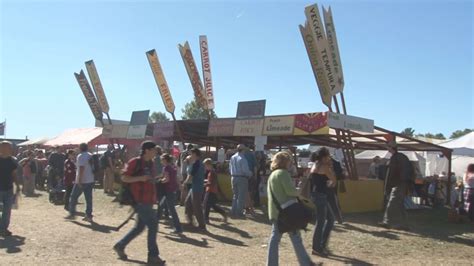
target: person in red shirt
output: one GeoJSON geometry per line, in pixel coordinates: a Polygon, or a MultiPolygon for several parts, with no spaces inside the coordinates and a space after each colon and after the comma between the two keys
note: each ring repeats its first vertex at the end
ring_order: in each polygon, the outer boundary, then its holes
{"type": "Polygon", "coordinates": [[[150,141],[144,141],[141,145],[141,155],[128,161],[123,171],[122,182],[129,183],[135,204],[133,206],[134,210],[137,214],[136,224],[132,230],[128,233],[118,242],[113,247],[120,259],[126,260],[127,256],[124,251],[127,245],[134,239],[147,227],[148,229],[148,259],[147,264],[158,265],[164,265],[165,261],[160,258],[158,247],[156,240],[158,224],[156,211],[152,208],[156,200],[155,181],[156,175],[153,163],[153,159],[157,152],[155,143],[150,141]]]}
{"type": "Polygon", "coordinates": [[[176,200],[176,191],[178,190],[177,171],[172,162],[172,158],[169,154],[165,153],[160,157],[163,168],[162,174],[163,176],[159,181],[164,187],[164,194],[159,203],[157,214],[158,220],[160,219],[163,210],[167,207],[172,217],[174,228],[175,228],[174,233],[181,234],[182,230],[179,218],[175,208],[176,200]]]}
{"type": "Polygon", "coordinates": [[[64,207],[65,211],[69,211],[69,205],[71,193],[73,189],[74,185],[74,181],[76,177],[76,170],[77,170],[75,162],[74,163],[75,155],[74,150],[71,149],[67,151],[67,158],[64,164],[64,180],[63,180],[66,191],[64,199],[65,204],[64,207]]]}
{"type": "Polygon", "coordinates": [[[212,164],[212,159],[206,158],[203,162],[206,169],[206,176],[207,178],[205,182],[206,188],[206,192],[204,200],[205,212],[205,219],[207,224],[209,224],[209,215],[211,207],[215,211],[223,216],[224,222],[227,222],[227,216],[225,212],[222,208],[217,205],[218,200],[217,195],[219,191],[218,187],[217,176],[212,164]]]}

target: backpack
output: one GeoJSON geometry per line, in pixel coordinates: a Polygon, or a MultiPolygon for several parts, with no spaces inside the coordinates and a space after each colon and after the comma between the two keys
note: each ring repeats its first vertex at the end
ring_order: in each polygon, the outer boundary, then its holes
{"type": "Polygon", "coordinates": [[[93,154],[89,159],[89,163],[91,167],[93,174],[95,175],[101,170],[99,164],[99,159],[97,154],[93,154]]]}
{"type": "Polygon", "coordinates": [[[107,168],[108,164],[108,159],[106,155],[105,157],[105,153],[103,154],[99,157],[100,166],[102,170],[105,170],[107,168]]]}
{"type": "MultiPolygon", "coordinates": [[[[133,206],[136,204],[131,188],[131,184],[129,183],[121,182],[121,185],[119,190],[118,199],[120,205],[126,205],[133,206]]],[[[142,169],[142,158],[138,158],[140,159],[137,159],[135,167],[132,176],[137,176],[138,174],[142,169]]]]}

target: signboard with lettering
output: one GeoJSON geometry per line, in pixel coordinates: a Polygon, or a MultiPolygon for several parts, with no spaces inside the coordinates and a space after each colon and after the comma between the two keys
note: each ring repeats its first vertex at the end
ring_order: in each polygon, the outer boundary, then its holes
{"type": "Polygon", "coordinates": [[[108,113],[109,113],[109,106],[106,98],[105,93],[103,88],[99,77],[94,63],[92,59],[89,61],[85,62],[86,68],[95,93],[95,95],[100,106],[103,112],[108,113]]]}
{"type": "Polygon", "coordinates": [[[265,115],[266,100],[259,100],[257,101],[253,101],[239,102],[238,105],[237,115],[237,119],[242,119],[259,118],[263,118],[265,115]]]}
{"type": "Polygon", "coordinates": [[[80,74],[74,73],[74,74],[79,85],[93,114],[96,119],[102,121],[103,117],[103,114],[98,102],[97,101],[86,77],[83,70],[82,71],[81,69],[80,74]]]}
{"type": "Polygon", "coordinates": [[[269,136],[276,135],[292,135],[293,133],[295,117],[293,116],[276,116],[274,117],[266,117],[264,123],[263,131],[263,135],[269,136]]]}
{"type": "Polygon", "coordinates": [[[319,11],[318,5],[314,4],[306,7],[305,10],[305,14],[307,18],[309,24],[309,28],[315,39],[315,44],[321,56],[323,67],[324,65],[324,72],[328,81],[330,91],[332,96],[337,94],[337,81],[335,76],[333,63],[332,54],[329,49],[325,31],[324,29],[319,11]]]}
{"type": "Polygon", "coordinates": [[[261,136],[264,122],[264,119],[245,119],[241,120],[235,120],[235,125],[234,127],[233,136],[261,136]]]}
{"type": "Polygon", "coordinates": [[[332,128],[340,129],[344,129],[358,131],[370,133],[374,133],[374,120],[367,119],[358,117],[328,112],[328,125],[332,128]]]}
{"type": "Polygon", "coordinates": [[[131,118],[127,136],[128,139],[141,139],[145,137],[146,133],[149,115],[150,110],[147,110],[143,111],[134,111],[131,118]]]}
{"type": "Polygon", "coordinates": [[[114,125],[116,124],[112,125],[104,125],[103,129],[102,134],[104,138],[126,138],[127,136],[129,126],[128,124],[124,125],[123,124],[119,125],[114,125]]]}
{"type": "Polygon", "coordinates": [[[264,148],[267,143],[268,137],[266,136],[256,136],[254,142],[255,147],[255,151],[264,151],[264,148]]]}
{"type": "Polygon", "coordinates": [[[211,68],[210,62],[208,45],[207,36],[203,35],[205,36],[199,36],[200,47],[202,64],[203,77],[205,94],[207,102],[208,109],[214,109],[214,101],[212,81],[211,68]]]}
{"type": "Polygon", "coordinates": [[[167,83],[160,63],[156,52],[154,49],[147,52],[146,53],[152,72],[154,76],[155,80],[166,110],[170,113],[174,113],[175,109],[175,105],[173,100],[167,83]]]}
{"type": "Polygon", "coordinates": [[[329,129],[327,121],[327,113],[318,112],[320,113],[315,113],[301,114],[295,115],[294,135],[323,135],[329,133],[329,129]]]}
{"type": "Polygon", "coordinates": [[[341,61],[336,34],[332,13],[330,6],[329,10],[325,10],[323,6],[323,13],[324,19],[327,38],[329,49],[331,53],[333,62],[333,67],[334,73],[336,80],[336,87],[335,92],[342,92],[344,87],[344,80],[341,61]]]}
{"type": "Polygon", "coordinates": [[[317,51],[315,40],[312,34],[309,29],[309,26],[306,22],[306,27],[299,25],[300,30],[306,49],[310,62],[319,90],[322,101],[328,108],[331,107],[332,97],[327,79],[325,75],[324,69],[324,65],[322,64],[322,60],[318,50],[317,51]]]}
{"type": "Polygon", "coordinates": [[[199,74],[188,42],[186,42],[184,46],[178,44],[178,48],[180,52],[186,69],[192,86],[194,91],[195,98],[199,105],[204,109],[208,109],[205,93],[201,79],[199,74]]]}
{"type": "Polygon", "coordinates": [[[175,123],[171,121],[166,121],[168,122],[161,122],[153,124],[153,137],[162,139],[163,138],[170,138],[174,136],[174,127],[175,123]]]}
{"type": "Polygon", "coordinates": [[[235,119],[231,118],[230,119],[226,118],[227,119],[211,119],[209,122],[208,132],[208,136],[232,136],[234,131],[235,119]]]}

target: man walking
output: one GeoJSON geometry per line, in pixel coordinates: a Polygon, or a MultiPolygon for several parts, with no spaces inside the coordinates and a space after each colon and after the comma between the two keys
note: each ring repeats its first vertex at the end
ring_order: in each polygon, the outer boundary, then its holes
{"type": "Polygon", "coordinates": [[[114,153],[113,155],[114,146],[111,144],[109,144],[107,150],[103,155],[101,159],[101,163],[102,167],[104,170],[104,178],[103,183],[104,193],[106,194],[113,195],[114,193],[114,171],[115,167],[114,162],[114,153]]]}
{"type": "MultiPolygon", "coordinates": [[[[12,144],[7,141],[2,141],[0,144],[0,201],[3,205],[2,215],[0,221],[0,236],[5,237],[11,236],[12,234],[8,229],[10,222],[11,211],[14,199],[13,185],[14,181],[16,184],[16,174],[17,164],[12,156],[12,144]]],[[[20,190],[19,186],[17,184],[17,194],[20,190]]]]}
{"type": "Polygon", "coordinates": [[[93,196],[92,198],[93,189],[95,181],[93,172],[92,167],[93,162],[92,155],[88,151],[88,145],[85,143],[81,143],[79,146],[80,153],[77,157],[77,169],[76,178],[71,195],[69,207],[69,211],[70,215],[65,218],[69,219],[73,219],[75,218],[77,202],[80,195],[83,193],[86,201],[86,215],[83,220],[88,222],[92,222],[92,204],[93,196]]]}
{"type": "Polygon", "coordinates": [[[386,228],[392,228],[404,230],[408,230],[408,228],[405,224],[406,216],[404,205],[404,200],[407,193],[407,189],[413,174],[413,168],[407,156],[398,152],[397,143],[391,140],[388,144],[388,149],[392,156],[389,163],[385,185],[385,195],[389,197],[384,216],[383,221],[380,225],[386,228]]]}
{"type": "Polygon", "coordinates": [[[64,163],[66,159],[66,155],[62,153],[59,147],[55,147],[53,153],[51,153],[48,159],[48,164],[50,167],[50,169],[48,173],[48,187],[49,189],[53,189],[57,187],[58,183],[58,181],[62,179],[63,178],[64,170],[64,163]]]}
{"type": "Polygon", "coordinates": [[[133,207],[137,215],[136,223],[133,229],[113,247],[121,260],[126,260],[127,256],[124,251],[127,245],[134,239],[147,227],[148,231],[147,243],[148,249],[148,258],[147,263],[153,265],[164,265],[165,261],[159,257],[159,250],[156,241],[158,223],[156,211],[152,208],[156,200],[155,181],[155,168],[153,164],[153,159],[156,155],[156,144],[150,141],[146,141],[141,144],[141,156],[130,159],[124,169],[122,180],[125,183],[129,183],[131,192],[135,203],[133,207]]]}
{"type": "Polygon", "coordinates": [[[232,203],[231,216],[235,218],[245,218],[243,212],[245,204],[248,194],[248,186],[249,178],[254,174],[249,168],[248,163],[245,157],[246,146],[240,143],[237,147],[237,153],[233,155],[230,161],[229,168],[232,179],[233,200],[232,203]]]}
{"type": "Polygon", "coordinates": [[[190,161],[193,162],[191,167],[188,172],[188,177],[184,183],[191,183],[191,188],[186,199],[185,210],[186,215],[188,223],[192,224],[192,220],[193,216],[196,217],[200,230],[206,230],[206,227],[202,205],[202,202],[204,190],[204,184],[205,168],[201,160],[201,151],[194,147],[191,151],[191,156],[190,161]]]}

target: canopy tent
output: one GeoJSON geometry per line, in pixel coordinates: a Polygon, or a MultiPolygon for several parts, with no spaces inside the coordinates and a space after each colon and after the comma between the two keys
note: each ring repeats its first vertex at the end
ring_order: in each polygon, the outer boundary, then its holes
{"type": "Polygon", "coordinates": [[[452,149],[453,151],[453,155],[471,156],[474,157],[474,131],[463,136],[440,144],[441,146],[452,149]]]}
{"type": "MultiPolygon", "coordinates": [[[[77,147],[80,143],[87,143],[91,147],[98,145],[109,144],[111,143],[109,138],[102,137],[102,131],[103,129],[99,127],[89,128],[71,129],[67,130],[58,136],[50,140],[42,145],[51,147],[58,146],[62,146],[68,148],[73,148],[77,147]]],[[[130,139],[120,138],[118,139],[113,139],[114,143],[131,147],[139,147],[140,143],[146,139],[130,139]]]]}
{"type": "Polygon", "coordinates": [[[40,137],[42,138],[38,138],[26,141],[19,144],[17,145],[20,146],[27,146],[42,145],[46,143],[49,139],[50,138],[44,137],[40,137]]]}
{"type": "MultiPolygon", "coordinates": [[[[355,155],[355,157],[360,174],[368,174],[368,168],[374,157],[378,156],[384,161],[388,161],[392,155],[388,151],[380,150],[368,150],[355,155]]],[[[409,151],[401,151],[401,153],[405,154],[414,166],[418,177],[425,177],[426,159],[422,155],[417,152],[409,151]]]]}
{"type": "Polygon", "coordinates": [[[103,144],[101,143],[97,143],[96,139],[97,141],[102,134],[102,128],[91,128],[71,129],[67,130],[58,136],[44,143],[45,146],[51,146],[49,147],[60,146],[75,147],[82,143],[86,143],[90,145],[103,144]]]}

